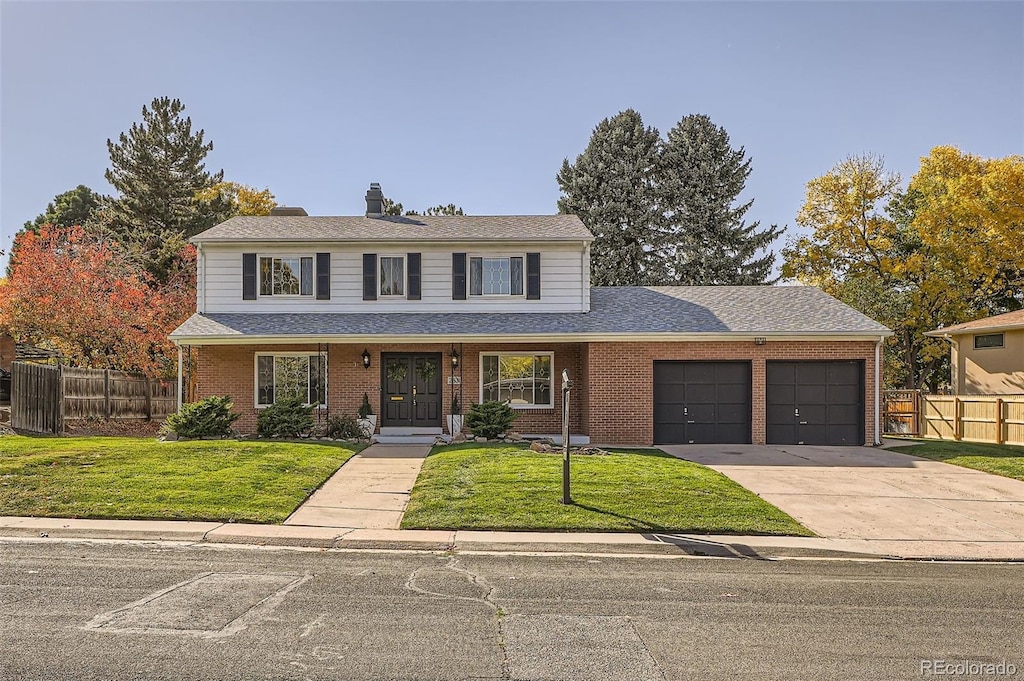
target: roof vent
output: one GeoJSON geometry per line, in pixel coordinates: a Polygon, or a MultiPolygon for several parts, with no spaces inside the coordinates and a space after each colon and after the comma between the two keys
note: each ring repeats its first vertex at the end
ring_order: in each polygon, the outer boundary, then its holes
{"type": "Polygon", "coordinates": [[[301,207],[297,207],[277,206],[272,208],[270,214],[272,216],[308,216],[307,212],[301,207]]]}
{"type": "Polygon", "coordinates": [[[383,217],[383,208],[384,196],[379,183],[371,183],[365,197],[366,203],[366,217],[383,217]]]}

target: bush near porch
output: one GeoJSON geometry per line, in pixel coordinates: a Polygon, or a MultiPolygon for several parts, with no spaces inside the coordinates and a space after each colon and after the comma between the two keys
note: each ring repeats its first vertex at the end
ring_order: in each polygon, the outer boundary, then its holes
{"type": "Polygon", "coordinates": [[[572,457],[571,476],[573,506],[562,505],[562,454],[538,452],[520,445],[484,445],[470,443],[435,448],[425,461],[401,524],[403,529],[543,530],[555,531],[651,531],[719,534],[814,535],[786,514],[724,476],[704,466],[673,457],[659,450],[617,450],[608,455],[581,455],[572,457]]]}
{"type": "Polygon", "coordinates": [[[105,437],[48,437],[4,436],[0,441],[0,516],[72,517],[114,519],[162,519],[280,523],[344,463],[364,446],[350,443],[216,440],[161,443],[149,438],[105,437]]]}

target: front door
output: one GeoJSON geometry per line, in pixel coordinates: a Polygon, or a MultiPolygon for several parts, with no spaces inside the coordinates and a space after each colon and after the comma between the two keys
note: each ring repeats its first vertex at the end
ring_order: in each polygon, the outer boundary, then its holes
{"type": "Polygon", "coordinates": [[[381,427],[417,427],[432,428],[441,426],[441,353],[383,353],[381,383],[383,387],[381,427]]]}

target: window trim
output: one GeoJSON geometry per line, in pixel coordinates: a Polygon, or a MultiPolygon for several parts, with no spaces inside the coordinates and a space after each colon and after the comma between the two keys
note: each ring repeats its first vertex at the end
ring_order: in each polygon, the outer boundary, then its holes
{"type": "MultiPolygon", "coordinates": [[[[329,395],[329,375],[328,356],[326,352],[313,351],[261,352],[255,352],[253,360],[253,399],[254,408],[258,410],[265,409],[274,404],[259,404],[259,358],[264,357],[309,357],[319,355],[324,359],[324,390],[329,395]]],[[[328,408],[325,402],[313,408],[324,411],[328,408]]],[[[275,363],[274,372],[275,398],[276,403],[276,360],[275,363]]],[[[309,388],[307,383],[307,398],[309,388]]]]}
{"type": "Polygon", "coordinates": [[[287,254],[279,253],[256,253],[256,288],[257,298],[278,298],[285,299],[304,298],[315,299],[317,278],[316,253],[287,254]],[[264,258],[276,259],[295,258],[299,259],[300,267],[298,278],[300,292],[296,294],[273,294],[273,271],[271,275],[271,293],[263,294],[263,272],[261,264],[264,258]],[[312,276],[311,292],[306,294],[301,293],[302,285],[301,263],[304,258],[310,258],[310,269],[312,276]]]}
{"type": "MultiPolygon", "coordinates": [[[[527,274],[526,253],[466,253],[466,285],[467,299],[471,300],[488,299],[520,299],[526,297],[526,282],[527,274]],[[512,273],[511,258],[518,258],[522,259],[521,272],[520,293],[516,294],[512,293],[505,294],[501,293],[485,293],[473,294],[473,269],[472,262],[474,258],[487,259],[502,259],[509,260],[510,290],[512,290],[511,271],[512,273]]],[[[481,275],[483,266],[481,264],[481,275]]]]}
{"type": "MultiPolygon", "coordinates": [[[[506,356],[515,357],[532,356],[548,356],[550,360],[551,371],[549,397],[551,401],[547,404],[508,404],[514,410],[534,410],[555,409],[554,397],[555,391],[554,387],[555,375],[555,351],[520,351],[516,352],[506,351],[503,352],[480,352],[478,360],[479,392],[479,401],[483,403],[484,375],[483,362],[485,357],[496,357],[500,358],[506,356]]],[[[500,375],[499,377],[499,395],[500,393],[500,375]]]]}
{"type": "Polygon", "coordinates": [[[377,293],[379,299],[390,300],[403,300],[407,299],[408,285],[408,271],[407,254],[399,254],[377,253],[376,289],[377,293]],[[381,277],[383,262],[384,258],[398,258],[402,260],[402,293],[398,294],[383,294],[381,277]]]}
{"type": "Polygon", "coordinates": [[[1001,349],[1005,348],[1005,336],[1004,332],[997,332],[993,333],[987,333],[973,334],[972,342],[974,350],[986,350],[1001,349]],[[994,336],[998,336],[1000,340],[999,345],[978,346],[978,339],[982,337],[992,337],[994,336]]]}

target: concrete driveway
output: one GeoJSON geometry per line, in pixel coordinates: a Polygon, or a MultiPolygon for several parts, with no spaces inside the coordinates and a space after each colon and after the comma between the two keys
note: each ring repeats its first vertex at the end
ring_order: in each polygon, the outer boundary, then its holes
{"type": "Polygon", "coordinates": [[[704,464],[722,473],[772,503],[821,536],[834,539],[951,542],[1019,542],[1024,540],[1024,482],[878,448],[854,447],[728,445],[662,445],[663,450],[681,458],[704,464]]]}

